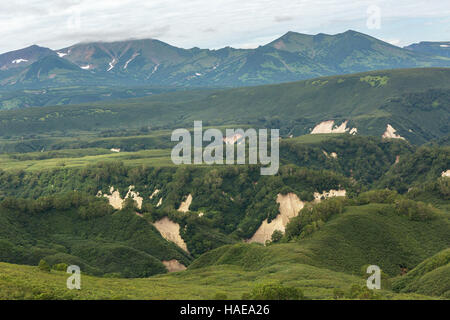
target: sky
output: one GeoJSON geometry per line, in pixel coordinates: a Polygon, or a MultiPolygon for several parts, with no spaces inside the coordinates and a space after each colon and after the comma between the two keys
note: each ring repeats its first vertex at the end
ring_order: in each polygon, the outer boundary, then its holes
{"type": "Polygon", "coordinates": [[[209,0],[33,0],[18,0],[12,1],[0,0],[0,53],[18,49],[35,44],[53,49],[60,49],[80,42],[99,41],[112,41],[133,39],[154,38],[178,47],[187,48],[197,47],[214,49],[230,46],[237,48],[253,48],[270,42],[289,31],[311,34],[323,33],[332,34],[340,33],[350,29],[365,33],[398,46],[403,46],[422,41],[450,41],[450,1],[444,0],[413,1],[409,0],[209,0]]]}

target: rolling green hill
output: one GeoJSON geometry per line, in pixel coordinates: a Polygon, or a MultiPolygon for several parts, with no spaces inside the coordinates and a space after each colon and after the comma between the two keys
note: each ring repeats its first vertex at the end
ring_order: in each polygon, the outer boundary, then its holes
{"type": "Polygon", "coordinates": [[[93,199],[84,199],[75,195],[64,198],[70,201],[64,206],[52,204],[48,198],[43,210],[38,201],[21,210],[5,202],[0,210],[1,227],[0,254],[0,261],[33,265],[37,265],[41,259],[45,259],[50,265],[62,263],[79,265],[86,273],[97,275],[113,274],[120,277],[144,277],[168,271],[160,261],[176,259],[187,266],[192,258],[172,243],[164,240],[153,226],[128,209],[112,214],[112,210],[93,199]],[[87,214],[93,215],[90,219],[87,214]]]}
{"type": "Polygon", "coordinates": [[[150,97],[110,102],[100,102],[82,105],[63,106],[4,111],[0,113],[0,135],[15,135],[36,134],[60,131],[95,131],[113,128],[117,129],[146,127],[161,128],[193,127],[193,120],[203,120],[204,125],[244,124],[259,127],[280,128],[283,135],[300,135],[309,133],[312,128],[323,121],[334,120],[336,126],[348,120],[347,128],[357,128],[359,134],[381,136],[389,124],[397,130],[397,134],[414,143],[422,143],[448,135],[449,111],[449,97],[450,69],[406,69],[380,71],[342,76],[329,77],[284,84],[214,91],[181,92],[150,97]]]}
{"type": "MultiPolygon", "coordinates": [[[[364,283],[361,277],[335,272],[325,269],[316,268],[305,264],[283,264],[255,271],[245,271],[241,267],[227,265],[215,266],[164,275],[159,275],[143,279],[114,279],[90,276],[82,274],[82,283],[81,290],[68,290],[65,285],[69,274],[59,271],[43,272],[36,267],[11,264],[0,262],[0,299],[69,299],[73,300],[84,299],[132,299],[136,300],[159,299],[180,299],[184,300],[207,299],[240,299],[258,285],[269,283],[280,283],[286,286],[301,288],[307,299],[333,299],[335,288],[343,292],[349,292],[354,285],[361,287],[364,283]]],[[[396,293],[387,290],[383,290],[376,296],[380,299],[437,299],[434,297],[410,293],[396,293]]]]}
{"type": "Polygon", "coordinates": [[[270,266],[290,262],[312,265],[318,267],[351,274],[359,274],[363,266],[373,264],[377,265],[391,277],[399,275],[402,265],[412,269],[425,259],[450,245],[448,216],[442,216],[425,221],[413,221],[404,216],[399,216],[388,205],[376,204],[359,206],[348,206],[344,211],[323,224],[319,230],[304,238],[299,240],[294,244],[290,243],[270,246],[266,248],[251,245],[239,246],[225,246],[202,255],[190,265],[189,269],[203,268],[207,266],[227,264],[237,265],[250,270],[257,270],[270,266]]]}
{"type": "MultiPolygon", "coordinates": [[[[450,247],[450,226],[447,208],[440,210],[416,201],[414,193],[399,194],[389,191],[360,192],[374,187],[383,176],[392,175],[392,167],[407,168],[426,154],[423,150],[434,150],[430,157],[439,161],[423,161],[428,175],[419,174],[406,181],[410,185],[438,180],[439,172],[448,159],[444,148],[416,147],[403,142],[347,135],[308,135],[284,140],[281,145],[282,165],[277,176],[260,176],[257,167],[247,166],[179,167],[163,165],[146,165],[152,150],[114,154],[136,162],[96,162],[108,156],[105,149],[84,149],[15,154],[7,165],[41,161],[46,163],[26,171],[8,168],[0,173],[0,298],[29,299],[210,299],[221,297],[240,299],[260,285],[277,283],[302,290],[307,299],[447,299],[445,287],[439,283],[449,275],[445,264],[426,261],[433,255],[450,247]],[[267,246],[239,243],[252,235],[264,219],[272,219],[278,214],[277,194],[293,192],[303,201],[313,201],[313,192],[340,188],[347,189],[348,199],[322,201],[319,209],[308,216],[309,205],[300,212],[302,226],[300,234],[288,225],[286,236],[267,246]],[[128,206],[122,210],[114,210],[95,195],[100,189],[106,194],[113,185],[122,197],[131,184],[143,199],[142,210],[128,206]],[[82,290],[76,292],[65,289],[67,274],[56,270],[45,272],[35,267],[42,258],[57,269],[57,263],[76,264],[82,267],[82,290]],[[151,223],[166,216],[180,225],[180,235],[186,243],[190,255],[162,237],[151,223]],[[381,291],[372,294],[363,288],[367,275],[360,271],[369,264],[379,265],[384,272],[381,291]],[[161,261],[175,259],[188,266],[186,271],[168,274],[161,261]],[[62,161],[84,161],[83,152],[86,158],[99,157],[88,165],[82,163],[75,166],[56,164],[62,161]],[[189,193],[193,197],[188,212],[180,212],[176,209],[189,193]],[[337,158],[327,157],[322,151],[337,152],[337,158]],[[327,204],[342,203],[341,211],[327,204]],[[411,275],[399,276],[404,268],[410,270],[411,275]],[[160,189],[157,197],[149,198],[155,189],[160,189]],[[398,287],[402,280],[408,283],[403,287],[398,287]],[[141,152],[142,158],[131,160],[141,152]],[[374,157],[358,156],[367,153],[374,157]],[[394,162],[399,153],[399,163],[394,162]]],[[[431,193],[445,203],[445,197],[430,189],[431,193]]],[[[408,176],[409,171],[401,169],[399,174],[408,176]]]]}
{"type": "Polygon", "coordinates": [[[141,87],[136,86],[132,87],[88,86],[73,86],[67,87],[50,88],[34,90],[20,90],[16,91],[6,90],[0,90],[0,110],[17,109],[31,107],[50,106],[85,103],[89,102],[109,100],[114,100],[148,96],[176,90],[181,90],[181,88],[141,87]]]}
{"type": "Polygon", "coordinates": [[[430,295],[442,296],[446,298],[450,298],[450,249],[446,249],[425,260],[403,277],[396,280],[393,285],[393,289],[397,292],[413,292],[430,295]]]}

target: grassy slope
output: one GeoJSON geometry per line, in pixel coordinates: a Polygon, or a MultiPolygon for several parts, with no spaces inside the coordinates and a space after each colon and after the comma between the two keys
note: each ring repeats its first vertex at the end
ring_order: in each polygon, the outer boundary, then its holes
{"type": "Polygon", "coordinates": [[[440,295],[450,299],[450,248],[442,251],[422,262],[405,276],[400,278],[395,281],[393,287],[395,291],[402,292],[413,292],[430,295],[440,295]]]}
{"type": "Polygon", "coordinates": [[[309,239],[305,239],[303,245],[313,253],[318,265],[327,267],[334,270],[359,273],[362,265],[371,264],[379,265],[389,276],[396,276],[400,271],[400,265],[405,265],[410,269],[431,255],[450,246],[450,224],[447,216],[428,221],[413,221],[390,212],[388,206],[380,204],[371,204],[364,206],[346,208],[346,213],[329,221],[324,228],[316,233],[309,239]]]}
{"type": "MultiPolygon", "coordinates": [[[[397,275],[399,271],[398,264],[406,264],[410,269],[434,253],[450,245],[448,217],[441,217],[431,221],[421,222],[411,221],[406,217],[399,217],[389,212],[386,205],[376,205],[372,204],[358,207],[350,207],[342,214],[332,219],[309,237],[299,242],[273,245],[266,247],[255,244],[238,244],[224,246],[206,253],[192,263],[187,271],[141,279],[112,279],[100,278],[83,275],[81,292],[66,291],[65,284],[68,275],[60,272],[53,271],[49,274],[29,266],[18,266],[0,263],[0,298],[108,299],[212,299],[216,293],[224,293],[230,298],[238,299],[256,284],[277,281],[287,285],[300,287],[308,298],[319,299],[332,298],[334,288],[347,290],[354,284],[364,285],[364,278],[360,276],[361,267],[368,264],[376,264],[391,275],[397,275]]],[[[427,297],[415,294],[394,293],[388,290],[381,290],[381,297],[392,299],[419,299],[427,297]]],[[[447,268],[440,273],[439,278],[448,276],[447,268]]],[[[436,294],[436,291],[429,290],[421,294],[436,294]]]]}
{"type": "Polygon", "coordinates": [[[157,150],[145,150],[134,152],[127,152],[115,153],[107,151],[103,154],[98,155],[78,156],[59,158],[54,158],[39,160],[40,159],[24,160],[11,159],[8,155],[0,155],[0,165],[3,170],[23,170],[36,171],[49,170],[53,168],[60,168],[64,167],[71,168],[78,168],[97,163],[101,161],[123,161],[126,165],[131,166],[146,165],[155,167],[164,166],[172,166],[173,164],[170,158],[170,150],[166,149],[161,150],[155,149],[157,150]]]}
{"type": "Polygon", "coordinates": [[[82,219],[77,212],[52,210],[43,214],[34,215],[29,213],[11,212],[10,210],[0,209],[1,233],[0,248],[0,260],[9,262],[36,265],[42,257],[52,265],[59,263],[77,264],[90,274],[118,273],[123,277],[140,277],[167,272],[161,261],[175,259],[186,265],[191,261],[190,257],[174,244],[163,239],[159,233],[150,223],[131,212],[122,211],[95,219],[82,219]]]}
{"type": "Polygon", "coordinates": [[[359,274],[362,266],[370,264],[379,265],[389,276],[397,276],[400,271],[400,264],[412,268],[431,255],[450,246],[450,224],[447,217],[441,217],[431,221],[419,222],[413,221],[390,212],[387,205],[376,204],[354,207],[348,207],[344,213],[327,222],[323,228],[297,244],[284,244],[247,251],[243,249],[230,251],[225,247],[220,251],[209,252],[192,263],[190,268],[196,268],[210,265],[223,264],[237,264],[246,267],[249,263],[253,269],[287,261],[309,264],[342,272],[359,274]]]}
{"type": "MultiPolygon", "coordinates": [[[[213,299],[216,293],[225,293],[229,299],[240,299],[244,293],[249,292],[257,283],[278,282],[288,285],[300,287],[308,298],[315,299],[332,299],[334,287],[348,290],[353,283],[361,285],[365,282],[359,277],[349,275],[315,267],[304,264],[283,264],[257,270],[246,270],[240,266],[222,265],[190,270],[164,275],[159,275],[144,279],[116,279],[104,278],[82,275],[81,282],[82,287],[81,291],[70,291],[66,289],[66,281],[69,275],[63,272],[52,271],[48,273],[40,271],[37,267],[14,265],[0,262],[0,299],[147,299],[213,299]]],[[[426,296],[415,294],[397,294],[382,289],[382,297],[390,299],[430,299],[426,296]]]]}

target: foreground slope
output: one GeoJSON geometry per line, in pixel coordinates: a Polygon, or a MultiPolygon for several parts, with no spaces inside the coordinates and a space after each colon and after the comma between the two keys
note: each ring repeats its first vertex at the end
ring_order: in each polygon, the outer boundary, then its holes
{"type": "Polygon", "coordinates": [[[189,268],[193,269],[213,265],[231,264],[254,270],[287,262],[292,262],[312,265],[350,274],[359,274],[363,266],[373,264],[380,266],[384,272],[393,277],[399,275],[403,266],[412,269],[425,259],[437,252],[450,246],[450,225],[447,217],[441,217],[423,221],[414,221],[394,213],[388,205],[378,204],[347,207],[344,212],[331,219],[310,236],[292,243],[269,246],[268,248],[245,246],[232,247],[226,246],[207,253],[192,263],[189,268]]]}
{"type": "Polygon", "coordinates": [[[412,292],[430,295],[442,296],[446,298],[450,299],[450,249],[446,249],[425,260],[412,270],[405,276],[400,278],[394,282],[393,289],[397,292],[412,292]]]}

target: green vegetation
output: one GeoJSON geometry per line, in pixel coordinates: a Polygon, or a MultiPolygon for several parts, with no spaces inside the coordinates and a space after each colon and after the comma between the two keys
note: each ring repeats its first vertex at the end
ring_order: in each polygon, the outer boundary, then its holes
{"type": "Polygon", "coordinates": [[[386,76],[381,77],[379,76],[365,76],[367,77],[362,77],[361,76],[360,81],[369,83],[371,87],[378,87],[383,86],[387,84],[389,78],[386,76]]]}
{"type": "Polygon", "coordinates": [[[448,249],[450,245],[450,179],[441,173],[450,168],[449,148],[440,144],[448,134],[447,116],[449,72],[445,68],[375,72],[262,87],[165,93],[138,99],[0,112],[0,298],[29,299],[430,299],[449,298],[448,249]],[[273,127],[281,129],[280,168],[276,176],[261,176],[259,165],[211,166],[174,166],[170,159],[171,148],[170,133],[175,126],[191,128],[194,119],[204,119],[204,126],[237,127],[273,127]],[[276,195],[294,193],[305,204],[298,216],[290,219],[285,231],[275,230],[266,245],[241,243],[251,238],[265,219],[270,223],[280,214],[276,195]],[[358,127],[358,135],[340,134],[306,134],[317,123],[334,118],[338,124],[349,119],[348,127],[358,127]],[[153,224],[165,217],[179,225],[179,233],[189,252],[166,240],[153,224]],[[365,269],[370,263],[382,267],[382,290],[374,292],[365,287],[365,269]],[[132,186],[142,200],[142,207],[128,197],[120,210],[114,209],[103,195],[110,195],[113,186],[123,200],[132,186]],[[82,290],[66,290],[67,265],[80,265],[82,272],[82,290]],[[441,136],[441,141],[420,146],[401,140],[382,140],[380,136],[388,122],[410,141],[419,144],[441,136]],[[346,197],[316,200],[314,194],[332,190],[346,190],[346,197]],[[164,263],[175,260],[187,267],[186,271],[170,273],[164,263]],[[189,194],[193,198],[187,212],[177,211],[189,194]],[[330,96],[335,106],[330,109],[330,96]]]}
{"type": "Polygon", "coordinates": [[[244,294],[242,298],[249,300],[303,300],[304,296],[303,292],[299,289],[295,287],[289,287],[278,284],[261,284],[252,289],[252,291],[248,294],[244,294]]]}
{"type": "Polygon", "coordinates": [[[430,295],[442,296],[450,300],[450,249],[445,249],[422,262],[404,276],[399,278],[394,282],[393,289],[397,292],[413,292],[430,295]]]}
{"type": "Polygon", "coordinates": [[[0,230],[1,238],[1,260],[9,262],[36,265],[38,261],[40,270],[60,269],[62,264],[77,264],[88,274],[102,275],[115,273],[123,277],[144,277],[159,273],[163,273],[167,270],[160,261],[176,259],[187,265],[191,258],[175,245],[162,239],[154,227],[126,207],[122,210],[113,214],[112,207],[108,205],[104,199],[86,195],[78,191],[61,195],[44,197],[34,200],[7,198],[0,205],[0,218],[3,224],[0,230]]]}
{"type": "Polygon", "coordinates": [[[319,79],[323,85],[318,86],[313,84],[314,80],[308,80],[283,84],[222,90],[191,91],[162,94],[150,97],[65,106],[58,106],[5,111],[0,113],[0,135],[19,138],[47,134],[66,136],[70,134],[79,136],[81,132],[99,132],[112,129],[134,129],[151,127],[151,130],[161,129],[192,128],[194,120],[202,119],[204,126],[245,125],[260,128],[280,128],[283,136],[308,134],[320,121],[335,120],[337,125],[348,119],[348,128],[356,127],[361,135],[381,136],[390,123],[402,137],[415,144],[421,144],[448,135],[450,69],[413,69],[374,71],[361,74],[328,77],[319,79]],[[374,87],[359,79],[366,77],[370,79],[390,79],[387,83],[374,87]]]}

